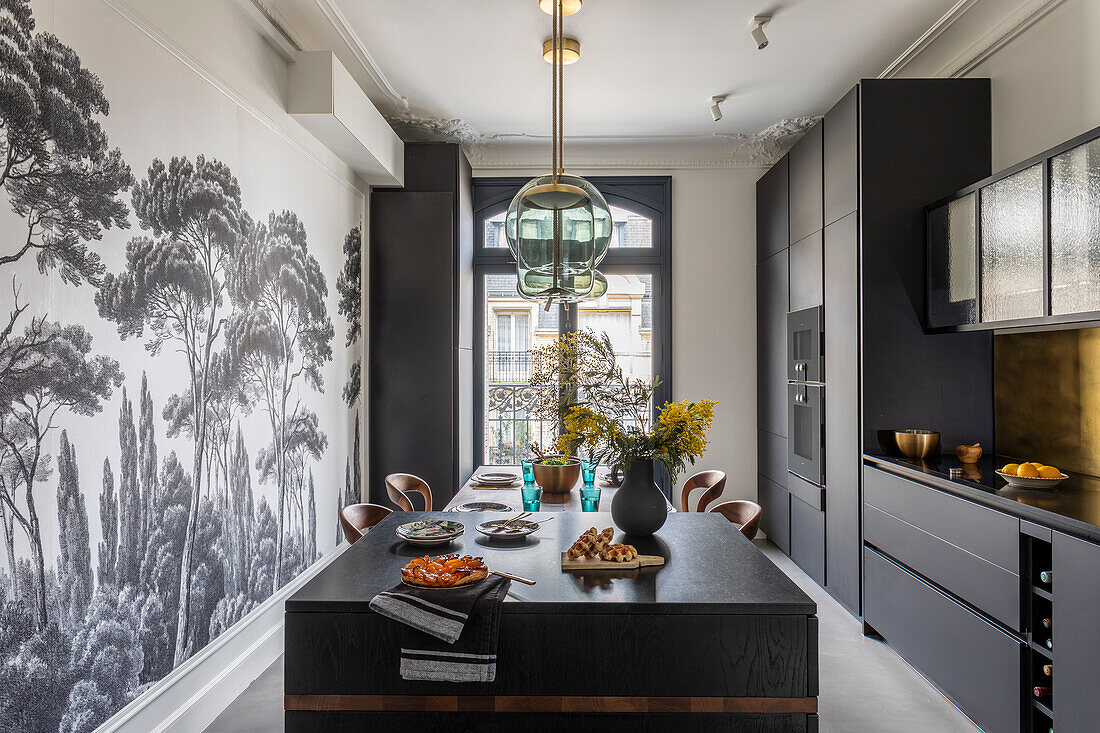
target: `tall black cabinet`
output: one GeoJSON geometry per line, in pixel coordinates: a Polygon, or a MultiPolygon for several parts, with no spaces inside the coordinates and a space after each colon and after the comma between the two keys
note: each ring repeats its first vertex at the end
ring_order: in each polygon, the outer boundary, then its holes
{"type": "Polygon", "coordinates": [[[369,254],[369,501],[389,506],[383,481],[386,475],[397,472],[413,473],[425,479],[432,489],[435,505],[442,507],[472,472],[473,317],[471,169],[458,144],[409,143],[405,145],[405,186],[401,189],[377,189],[371,192],[369,254]]]}
{"type": "Polygon", "coordinates": [[[853,614],[861,614],[862,562],[861,454],[881,452],[879,436],[902,427],[940,430],[946,449],[963,442],[992,445],[991,341],[981,334],[955,334],[964,338],[947,341],[928,336],[922,329],[925,237],[923,205],[988,174],[990,163],[990,88],[988,79],[914,80],[864,80],[848,92],[758,183],[758,301],[760,497],[766,533],[778,532],[776,543],[853,614]],[[777,441],[789,438],[787,426],[776,422],[783,411],[772,412],[787,355],[776,352],[776,343],[785,348],[786,321],[779,316],[781,283],[786,283],[788,311],[823,304],[825,361],[823,471],[821,487],[779,470],[777,441]],[[787,249],[783,250],[776,219],[784,209],[788,211],[787,249]]]}

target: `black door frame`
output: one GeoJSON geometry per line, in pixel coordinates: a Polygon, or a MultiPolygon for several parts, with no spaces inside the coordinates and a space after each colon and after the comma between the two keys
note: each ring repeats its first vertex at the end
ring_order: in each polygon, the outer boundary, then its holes
{"type": "MultiPolygon", "coordinates": [[[[622,207],[649,216],[653,222],[653,246],[644,248],[612,248],[598,269],[605,273],[630,272],[652,274],[653,342],[654,375],[661,381],[654,395],[654,409],[672,400],[672,200],[671,176],[596,176],[587,179],[600,190],[609,205],[622,207]]],[[[484,221],[504,210],[522,186],[531,179],[512,177],[474,177],[473,182],[474,242],[473,274],[474,278],[474,465],[484,465],[484,377],[485,373],[484,334],[485,306],[485,275],[515,273],[515,261],[507,247],[488,248],[484,247],[484,221]]],[[[570,321],[563,305],[559,305],[559,332],[568,329],[570,321]]],[[[663,469],[658,467],[659,482],[668,495],[670,482],[663,469]]]]}

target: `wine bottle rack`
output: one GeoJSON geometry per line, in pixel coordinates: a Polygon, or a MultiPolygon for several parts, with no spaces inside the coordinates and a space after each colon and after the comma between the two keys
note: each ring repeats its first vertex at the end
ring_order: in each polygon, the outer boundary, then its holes
{"type": "Polygon", "coordinates": [[[1048,733],[1053,730],[1054,714],[1054,686],[1053,667],[1057,650],[1050,642],[1053,637],[1053,608],[1055,600],[1055,580],[1049,576],[1050,583],[1044,580],[1043,575],[1051,570],[1052,562],[1051,543],[1047,540],[1031,536],[1025,536],[1024,555],[1024,587],[1029,589],[1024,598],[1025,635],[1028,643],[1025,651],[1026,661],[1024,666],[1023,693],[1030,702],[1026,706],[1030,713],[1026,717],[1031,733],[1048,733]],[[1050,694],[1035,695],[1036,688],[1049,688],[1050,694]]]}

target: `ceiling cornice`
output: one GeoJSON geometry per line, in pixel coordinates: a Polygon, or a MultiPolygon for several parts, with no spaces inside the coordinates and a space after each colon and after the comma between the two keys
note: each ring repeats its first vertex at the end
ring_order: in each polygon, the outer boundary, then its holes
{"type": "Polygon", "coordinates": [[[360,65],[382,93],[386,94],[394,106],[403,112],[407,112],[409,108],[408,98],[397,91],[381,69],[360,37],[355,31],[344,14],[332,0],[313,0],[327,21],[345,43],[360,65]]]}
{"type": "Polygon", "coordinates": [[[956,39],[954,45],[966,44],[962,51],[954,56],[951,61],[932,70],[927,69],[918,74],[944,78],[955,78],[964,76],[989,58],[1064,2],[1066,0],[1025,0],[1007,13],[1003,12],[1003,3],[993,3],[988,0],[960,0],[951,8],[880,74],[878,78],[891,78],[904,75],[904,70],[919,58],[942,36],[969,12],[980,12],[990,16],[975,24],[976,28],[989,31],[960,40],[956,39]]]}
{"type": "MultiPolygon", "coordinates": [[[[729,134],[702,136],[614,136],[566,137],[565,151],[567,167],[585,169],[653,169],[771,167],[819,118],[814,116],[784,119],[756,134],[729,134]]],[[[549,137],[525,135],[495,135],[460,141],[474,169],[537,169],[549,166],[549,137]]]]}

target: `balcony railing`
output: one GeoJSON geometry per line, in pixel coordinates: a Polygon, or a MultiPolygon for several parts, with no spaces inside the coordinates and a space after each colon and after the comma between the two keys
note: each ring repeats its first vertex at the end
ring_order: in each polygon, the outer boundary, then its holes
{"type": "Polygon", "coordinates": [[[530,377],[531,361],[529,351],[491,351],[487,353],[486,366],[486,380],[488,384],[506,384],[527,383],[530,377]]]}

